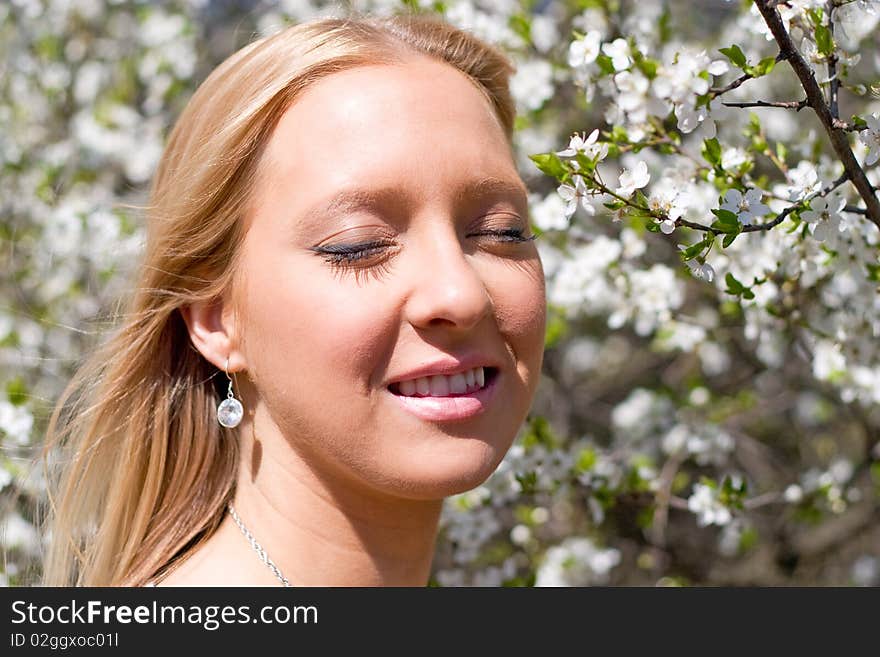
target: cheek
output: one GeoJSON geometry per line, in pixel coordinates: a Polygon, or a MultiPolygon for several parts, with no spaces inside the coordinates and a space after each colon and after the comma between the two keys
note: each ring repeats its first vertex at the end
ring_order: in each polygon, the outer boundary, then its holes
{"type": "Polygon", "coordinates": [[[536,259],[520,266],[515,275],[509,271],[497,279],[493,294],[496,317],[500,330],[512,343],[518,359],[534,365],[536,355],[540,358],[543,352],[546,318],[546,298],[545,281],[540,261],[536,259]]]}
{"type": "Polygon", "coordinates": [[[386,332],[381,322],[384,316],[373,298],[362,288],[343,284],[337,277],[316,275],[313,266],[307,263],[286,263],[265,258],[247,270],[242,326],[243,344],[252,377],[266,392],[279,387],[300,399],[313,398],[337,399],[353,390],[365,392],[386,332]],[[340,386],[345,380],[350,384],[340,386]]]}

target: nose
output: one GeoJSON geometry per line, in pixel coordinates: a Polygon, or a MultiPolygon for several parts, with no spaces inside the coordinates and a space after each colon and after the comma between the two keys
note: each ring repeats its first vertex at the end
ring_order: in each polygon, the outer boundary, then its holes
{"type": "Polygon", "coordinates": [[[443,325],[465,330],[475,327],[494,307],[484,279],[474,265],[473,258],[466,255],[457,236],[447,226],[447,230],[436,231],[424,236],[417,248],[411,250],[409,261],[411,265],[410,285],[405,308],[406,319],[416,328],[431,328],[443,325]]]}

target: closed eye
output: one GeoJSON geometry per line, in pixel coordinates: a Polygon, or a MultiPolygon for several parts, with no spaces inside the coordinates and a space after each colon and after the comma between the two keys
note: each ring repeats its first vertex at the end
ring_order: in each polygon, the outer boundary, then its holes
{"type": "Polygon", "coordinates": [[[538,235],[524,236],[524,231],[521,229],[512,229],[514,228],[495,231],[483,231],[470,234],[475,236],[489,235],[498,236],[500,237],[499,241],[524,242],[535,240],[538,235]]]}
{"type": "MultiPolygon", "coordinates": [[[[387,252],[387,248],[395,245],[384,241],[373,241],[354,245],[339,244],[312,248],[311,250],[322,257],[338,272],[355,271],[356,281],[363,272],[372,273],[377,279],[388,270],[390,256],[387,252]],[[377,256],[382,257],[378,262],[370,263],[377,256]]],[[[493,236],[497,242],[508,243],[525,243],[536,239],[537,235],[524,236],[524,230],[517,228],[509,228],[500,230],[488,230],[470,233],[468,237],[493,236]]]]}

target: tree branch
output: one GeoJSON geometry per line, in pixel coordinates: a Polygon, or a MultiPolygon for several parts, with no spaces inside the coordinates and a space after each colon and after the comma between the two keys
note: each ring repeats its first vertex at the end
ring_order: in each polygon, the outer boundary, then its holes
{"type": "Polygon", "coordinates": [[[746,73],[723,87],[717,88],[713,88],[709,90],[710,100],[739,87],[746,81],[754,77],[750,74],[746,73]]]}
{"type": "MultiPolygon", "coordinates": [[[[755,77],[749,73],[744,73],[744,74],[723,87],[710,89],[708,93],[710,94],[710,100],[739,87],[746,81],[755,77]]],[[[777,63],[787,58],[788,55],[782,50],[776,57],[777,63]]]]}
{"type": "Polygon", "coordinates": [[[862,126],[851,123],[846,122],[835,118],[832,124],[835,129],[851,132],[859,132],[866,129],[866,126],[862,126]]]}
{"type": "Polygon", "coordinates": [[[809,106],[809,100],[805,99],[800,101],[789,101],[769,102],[760,100],[749,102],[722,102],[723,106],[740,108],[759,107],[770,107],[792,109],[799,111],[804,108],[809,106]]]}
{"type": "Polygon", "coordinates": [[[835,120],[810,67],[797,50],[781,19],[778,12],[769,0],[755,0],[755,3],[783,53],[800,81],[811,107],[815,112],[829,136],[832,147],[842,162],[848,176],[866,205],[866,216],[880,228],[880,201],[875,194],[873,187],[855,158],[844,130],[835,126],[835,120]]]}
{"type": "MultiPolygon", "coordinates": [[[[826,196],[849,179],[849,173],[846,170],[842,175],[819,191],[811,195],[807,196],[803,199],[782,210],[774,219],[766,223],[743,226],[742,233],[764,231],[771,229],[779,224],[792,212],[802,207],[813,198],[826,196]]],[[[716,236],[725,232],[705,225],[692,222],[683,219],[679,219],[675,221],[676,226],[681,225],[707,232],[713,232],[716,236]]]]}
{"type": "MultiPolygon", "coordinates": [[[[838,59],[836,52],[832,52],[828,59],[827,65],[830,84],[829,103],[830,101],[829,111],[834,119],[839,119],[838,96],[840,82],[837,76],[836,66],[838,59]]],[[[832,18],[832,13],[835,8],[835,4],[834,0],[827,0],[826,5],[826,10],[829,20],[829,30],[833,40],[833,34],[834,26],[832,18]]]]}

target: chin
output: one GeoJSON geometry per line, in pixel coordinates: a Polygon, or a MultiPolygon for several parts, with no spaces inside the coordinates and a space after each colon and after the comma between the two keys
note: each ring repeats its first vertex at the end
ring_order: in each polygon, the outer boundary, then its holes
{"type": "Polygon", "coordinates": [[[405,463],[398,462],[399,468],[398,473],[406,473],[406,479],[395,478],[391,481],[398,495],[411,499],[428,500],[444,498],[474,489],[487,480],[496,470],[507,450],[479,440],[471,439],[459,439],[455,445],[449,449],[431,454],[417,460],[409,459],[405,463]]]}

